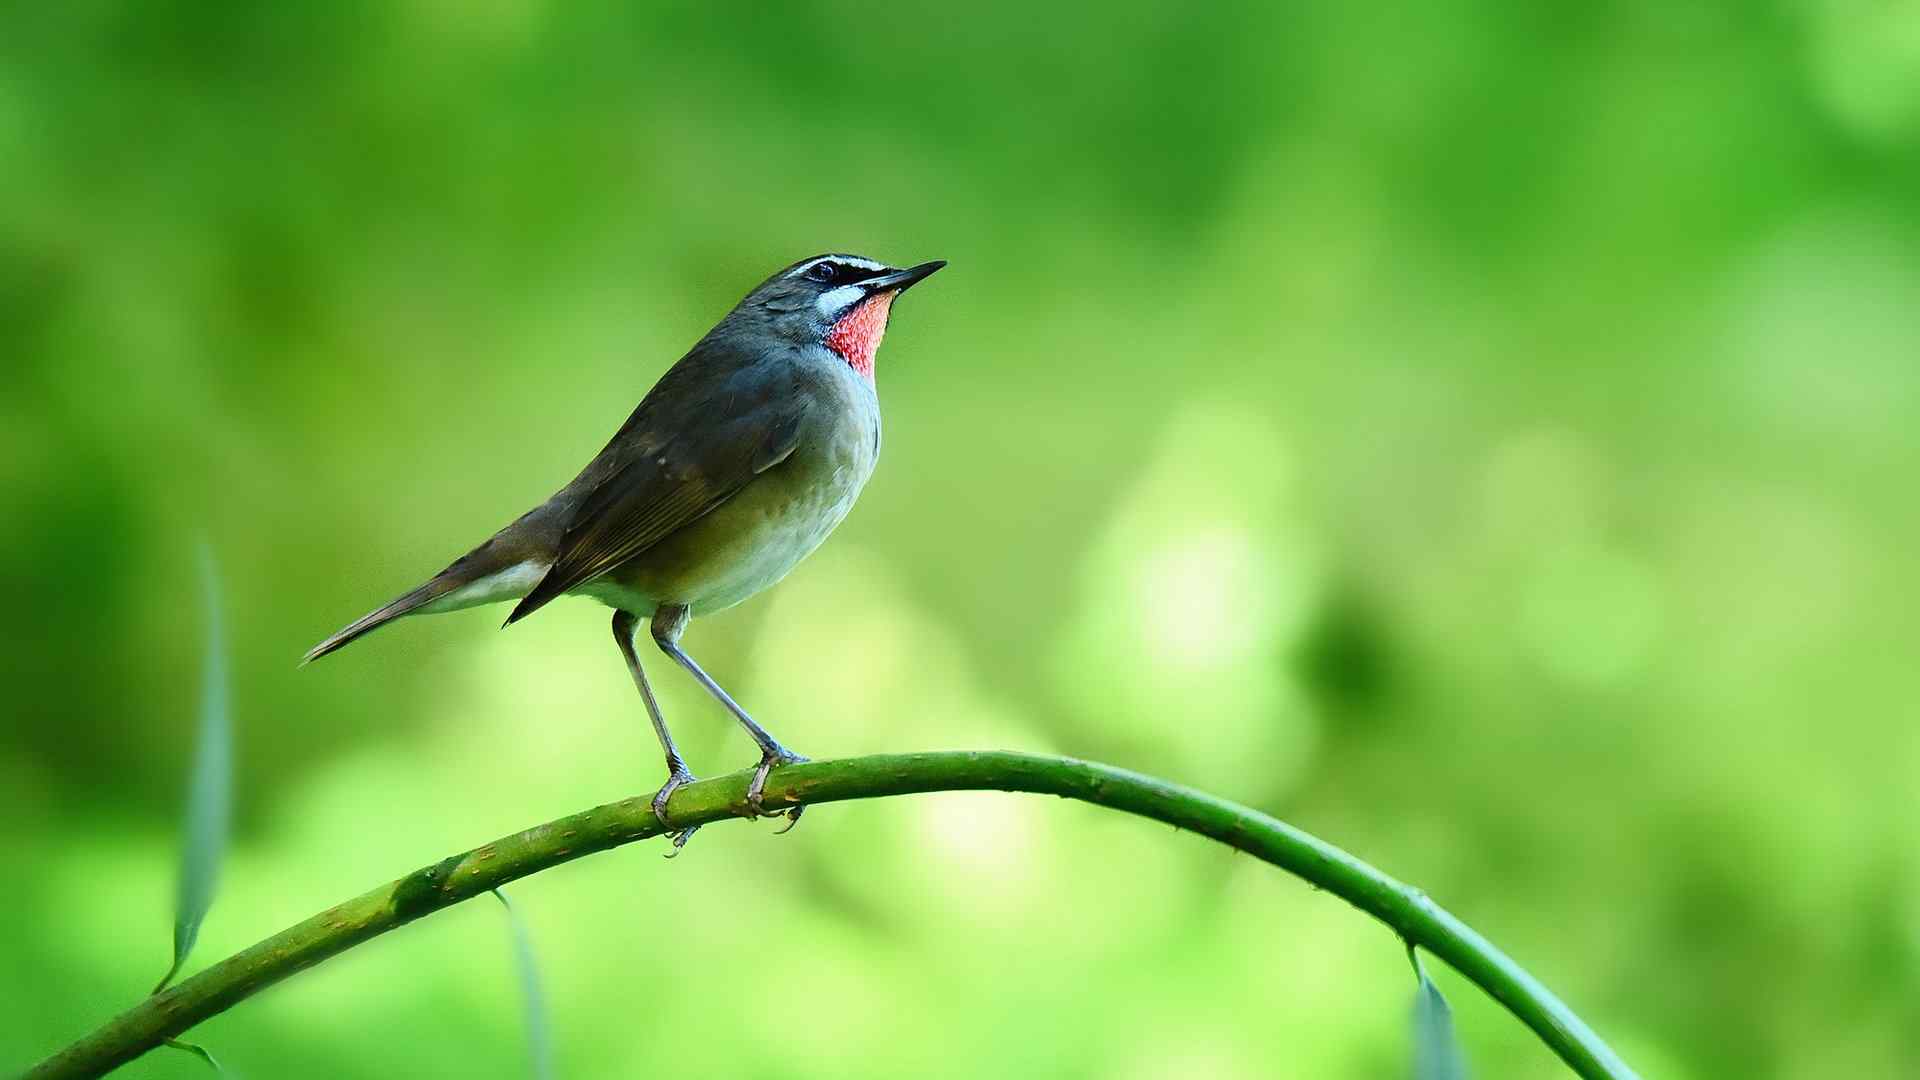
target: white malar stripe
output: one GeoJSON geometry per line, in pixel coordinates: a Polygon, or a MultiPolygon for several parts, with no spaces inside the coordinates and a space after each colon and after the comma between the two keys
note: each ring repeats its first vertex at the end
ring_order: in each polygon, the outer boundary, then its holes
{"type": "Polygon", "coordinates": [[[550,564],[528,560],[467,584],[423,606],[420,611],[431,613],[454,611],[510,599],[519,599],[531,592],[548,570],[550,564]]]}
{"type": "Polygon", "coordinates": [[[835,318],[866,295],[866,291],[861,285],[845,285],[829,290],[821,295],[816,302],[817,309],[822,316],[830,320],[835,318]]]}

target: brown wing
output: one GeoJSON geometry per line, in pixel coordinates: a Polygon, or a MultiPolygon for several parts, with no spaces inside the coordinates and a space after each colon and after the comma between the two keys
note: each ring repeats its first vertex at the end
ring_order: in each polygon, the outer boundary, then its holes
{"type": "Polygon", "coordinates": [[[695,352],[668,373],[580,478],[588,487],[568,519],[553,567],[507,618],[510,625],[559,596],[619,566],[725,502],[765,470],[786,459],[797,446],[810,395],[798,392],[792,380],[751,361],[745,364],[695,352]]]}

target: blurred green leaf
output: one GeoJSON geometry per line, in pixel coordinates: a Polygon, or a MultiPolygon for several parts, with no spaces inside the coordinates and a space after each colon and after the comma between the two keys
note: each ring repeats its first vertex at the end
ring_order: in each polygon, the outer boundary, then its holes
{"type": "Polygon", "coordinates": [[[1414,1080],[1467,1080],[1468,1070],[1454,1032],[1450,1007],[1438,988],[1428,976],[1416,951],[1409,945],[1408,954],[1419,981],[1413,1013],[1414,1041],[1414,1080]]]}
{"type": "Polygon", "coordinates": [[[549,1030],[536,957],[530,936],[523,921],[502,891],[494,889],[493,894],[506,910],[512,934],[516,965],[521,984],[527,1032],[530,1074],[536,1080],[549,1080],[553,1076],[549,1030]]]}
{"type": "Polygon", "coordinates": [[[213,898],[229,828],[232,760],[228,650],[222,616],[219,574],[211,549],[203,544],[200,555],[205,631],[204,663],[197,744],[189,782],[177,893],[173,962],[153,991],[163,990],[180,971],[192,949],[213,898]]]}
{"type": "Polygon", "coordinates": [[[207,1049],[197,1044],[191,1043],[176,1039],[169,1039],[163,1044],[168,1047],[189,1053],[202,1059],[217,1073],[225,1075],[231,1075],[207,1049]]]}

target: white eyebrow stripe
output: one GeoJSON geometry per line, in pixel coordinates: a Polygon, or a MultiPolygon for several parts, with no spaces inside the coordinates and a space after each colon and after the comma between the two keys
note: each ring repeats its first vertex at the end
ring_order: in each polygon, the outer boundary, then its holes
{"type": "Polygon", "coordinates": [[[878,273],[887,269],[887,265],[862,257],[836,254],[823,256],[808,261],[786,275],[788,278],[801,277],[815,266],[825,262],[834,262],[878,273]]]}

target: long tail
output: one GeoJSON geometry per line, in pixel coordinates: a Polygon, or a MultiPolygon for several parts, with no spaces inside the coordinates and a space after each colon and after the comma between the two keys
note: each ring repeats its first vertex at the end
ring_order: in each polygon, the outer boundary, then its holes
{"type": "Polygon", "coordinates": [[[447,583],[443,573],[381,607],[363,616],[323,640],[306,652],[301,661],[303,665],[336,651],[369,632],[389,622],[411,613],[459,587],[457,583],[447,583]]]}
{"type": "Polygon", "coordinates": [[[524,545],[507,542],[505,532],[470,552],[425,583],[360,618],[318,643],[303,656],[302,665],[334,652],[362,636],[398,618],[424,610],[436,612],[447,611],[524,596],[543,576],[551,560],[526,557],[524,545]]]}

